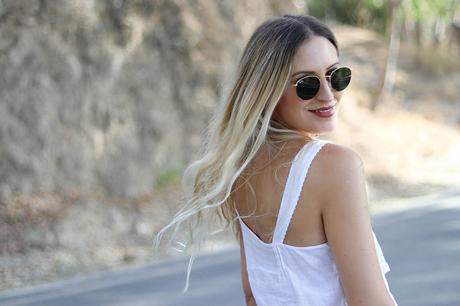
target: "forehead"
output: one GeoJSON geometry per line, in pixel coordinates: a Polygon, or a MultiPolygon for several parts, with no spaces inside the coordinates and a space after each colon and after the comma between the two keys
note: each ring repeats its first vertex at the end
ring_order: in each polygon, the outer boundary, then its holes
{"type": "Polygon", "coordinates": [[[313,36],[312,38],[302,43],[297,50],[294,56],[293,61],[293,72],[300,70],[313,71],[322,71],[334,63],[338,61],[338,57],[337,52],[333,44],[327,39],[321,36],[313,36]]]}

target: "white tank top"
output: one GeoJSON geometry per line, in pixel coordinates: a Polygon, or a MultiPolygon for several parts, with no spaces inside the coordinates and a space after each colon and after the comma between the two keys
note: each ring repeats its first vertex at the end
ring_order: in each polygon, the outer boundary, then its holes
{"type": "MultiPolygon", "coordinates": [[[[241,225],[246,261],[247,271],[250,285],[253,295],[258,306],[347,306],[346,301],[336,265],[327,242],[319,245],[301,247],[288,245],[283,243],[288,227],[299,198],[308,169],[313,159],[322,147],[330,141],[318,139],[314,139],[306,144],[296,155],[293,160],[286,183],[273,235],[272,243],[264,243],[241,219],[245,217],[237,216],[241,225]]],[[[386,287],[396,305],[394,298],[389,289],[385,275],[390,269],[385,259],[374,232],[373,236],[380,265],[386,287]]]]}

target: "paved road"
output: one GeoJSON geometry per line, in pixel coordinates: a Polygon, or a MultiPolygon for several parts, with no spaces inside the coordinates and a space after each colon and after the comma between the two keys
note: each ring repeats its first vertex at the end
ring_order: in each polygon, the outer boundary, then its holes
{"type": "Polygon", "coordinates": [[[375,227],[378,231],[377,235],[382,246],[383,251],[389,263],[391,270],[387,275],[390,288],[400,306],[460,306],[460,189],[437,195],[424,197],[407,201],[402,200],[391,204],[392,208],[386,212],[375,214],[373,218],[375,227]],[[410,208],[401,209],[403,205],[410,208]]]}
{"type": "MultiPolygon", "coordinates": [[[[400,306],[460,306],[460,190],[453,190],[442,194],[408,200],[394,201],[386,205],[387,209],[372,213],[373,226],[391,270],[386,276],[392,292],[400,306]]],[[[192,273],[189,293],[182,295],[181,291],[184,281],[187,263],[187,259],[177,259],[155,264],[119,269],[86,277],[80,277],[69,280],[0,293],[0,305],[55,306],[59,305],[74,306],[80,305],[149,306],[194,306],[213,305],[230,306],[244,305],[240,283],[239,252],[233,248],[213,254],[203,255],[196,259],[192,273]]]]}

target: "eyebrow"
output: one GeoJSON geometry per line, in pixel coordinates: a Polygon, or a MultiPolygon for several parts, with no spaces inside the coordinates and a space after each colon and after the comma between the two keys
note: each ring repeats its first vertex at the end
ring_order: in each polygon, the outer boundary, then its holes
{"type": "MultiPolygon", "coordinates": [[[[295,73],[290,77],[292,78],[296,76],[296,75],[303,74],[312,74],[315,72],[311,71],[299,71],[295,73]]],[[[326,69],[328,70],[334,66],[334,65],[339,64],[339,62],[335,62],[335,63],[331,65],[326,69]]]]}

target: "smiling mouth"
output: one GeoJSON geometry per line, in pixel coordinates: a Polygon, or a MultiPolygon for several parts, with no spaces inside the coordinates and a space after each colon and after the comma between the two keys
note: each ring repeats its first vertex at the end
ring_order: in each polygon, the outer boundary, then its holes
{"type": "Polygon", "coordinates": [[[335,104],[334,106],[323,108],[322,108],[315,110],[308,110],[317,116],[319,117],[326,118],[333,116],[335,113],[335,108],[336,110],[335,104]]]}
{"type": "Polygon", "coordinates": [[[337,105],[337,103],[336,103],[333,105],[320,107],[320,108],[313,109],[309,109],[310,112],[321,111],[329,110],[330,109],[337,105]]]}
{"type": "Polygon", "coordinates": [[[328,107],[323,107],[313,110],[308,110],[311,112],[325,112],[329,111],[333,108],[334,108],[336,104],[333,105],[328,107]]]}

